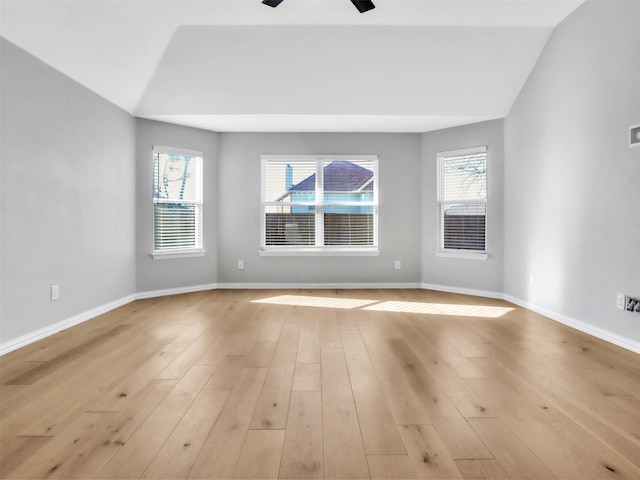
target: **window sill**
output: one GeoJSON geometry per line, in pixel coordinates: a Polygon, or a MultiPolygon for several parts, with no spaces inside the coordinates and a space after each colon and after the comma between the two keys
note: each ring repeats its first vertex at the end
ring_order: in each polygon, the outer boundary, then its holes
{"type": "Polygon", "coordinates": [[[206,255],[206,250],[202,249],[197,250],[187,250],[165,251],[155,251],[150,254],[154,260],[158,260],[175,259],[181,258],[200,257],[206,255]]]}
{"type": "Polygon", "coordinates": [[[488,260],[489,255],[485,252],[463,251],[449,251],[437,250],[435,253],[437,257],[446,258],[450,258],[465,259],[485,261],[488,260]]]}
{"type": "Polygon", "coordinates": [[[377,247],[356,249],[336,248],[311,248],[271,248],[259,250],[259,255],[262,256],[379,256],[380,251],[377,247]]]}

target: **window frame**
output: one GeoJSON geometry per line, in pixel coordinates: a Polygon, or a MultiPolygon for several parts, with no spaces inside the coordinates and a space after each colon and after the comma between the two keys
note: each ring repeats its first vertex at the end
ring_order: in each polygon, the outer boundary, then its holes
{"type": "Polygon", "coordinates": [[[461,149],[438,152],[436,155],[437,161],[437,223],[436,248],[435,253],[437,257],[479,260],[487,260],[489,256],[487,247],[489,235],[488,236],[489,198],[489,150],[487,145],[485,145],[461,149]],[[444,210],[445,206],[451,204],[485,204],[484,227],[484,250],[461,249],[449,248],[444,248],[444,237],[445,233],[444,224],[444,210]],[[471,199],[460,199],[444,200],[444,163],[447,158],[478,154],[485,153],[486,177],[486,189],[484,198],[471,199]]]}
{"type": "Polygon", "coordinates": [[[204,188],[203,184],[204,156],[203,152],[182,148],[154,145],[152,151],[152,235],[151,239],[152,243],[151,256],[156,260],[182,258],[205,256],[203,227],[204,219],[204,188]],[[196,200],[182,200],[178,201],[155,198],[154,193],[155,184],[154,159],[155,155],[160,153],[189,156],[197,159],[195,170],[197,175],[196,184],[196,200]],[[157,204],[181,204],[194,205],[196,208],[195,220],[196,224],[196,232],[194,246],[187,247],[156,249],[155,239],[156,231],[156,220],[155,209],[157,204]]]}
{"type": "Polygon", "coordinates": [[[264,256],[378,256],[380,252],[378,232],[379,220],[379,159],[377,155],[350,154],[340,155],[278,155],[261,155],[260,199],[261,207],[261,233],[259,255],[264,256]],[[348,246],[334,246],[320,245],[324,240],[324,206],[349,206],[354,202],[328,202],[324,200],[324,163],[335,161],[373,161],[373,200],[369,202],[357,202],[359,206],[366,205],[373,207],[373,245],[369,246],[358,245],[348,246]],[[314,203],[306,202],[309,206],[314,206],[315,224],[315,246],[288,245],[284,246],[266,245],[266,208],[270,206],[279,206],[278,202],[266,201],[266,170],[268,164],[276,162],[286,164],[315,161],[315,177],[316,181],[315,198],[314,203]]]}

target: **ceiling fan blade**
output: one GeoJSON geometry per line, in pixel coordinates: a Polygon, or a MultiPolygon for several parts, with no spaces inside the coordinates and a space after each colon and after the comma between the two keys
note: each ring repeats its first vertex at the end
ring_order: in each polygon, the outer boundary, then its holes
{"type": "Polygon", "coordinates": [[[359,11],[361,13],[362,13],[366,12],[375,8],[375,6],[371,0],[351,0],[354,5],[359,11]]]}
{"type": "Polygon", "coordinates": [[[284,0],[263,0],[262,3],[271,7],[276,7],[284,0]]]}
{"type": "MultiPolygon", "coordinates": [[[[375,6],[371,0],[351,0],[361,14],[375,8],[375,6]]],[[[284,0],[263,0],[262,3],[271,7],[277,7],[284,0]]]]}

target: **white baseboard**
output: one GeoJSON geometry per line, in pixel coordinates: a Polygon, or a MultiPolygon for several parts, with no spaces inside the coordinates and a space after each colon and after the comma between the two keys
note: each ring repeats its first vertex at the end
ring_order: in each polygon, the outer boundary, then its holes
{"type": "Polygon", "coordinates": [[[519,306],[527,309],[570,327],[631,351],[640,354],[640,342],[632,339],[624,337],[604,329],[589,324],[562,314],[557,313],[513,296],[505,294],[504,299],[519,306]]]}
{"type": "Polygon", "coordinates": [[[497,299],[504,299],[504,295],[499,292],[454,287],[423,283],[421,286],[422,289],[467,295],[483,297],[497,299]]]}
{"type": "Polygon", "coordinates": [[[267,283],[223,283],[219,284],[209,284],[144,292],[133,294],[95,308],[49,326],[0,344],[0,356],[101,315],[136,300],[218,289],[414,289],[418,288],[460,294],[507,300],[512,303],[542,315],[555,321],[631,351],[640,354],[640,342],[627,338],[606,330],[549,310],[515,297],[497,292],[453,287],[430,284],[407,283],[267,283]]]}
{"type": "Polygon", "coordinates": [[[206,290],[213,290],[217,288],[216,284],[190,286],[188,287],[173,288],[162,290],[158,290],[133,294],[105,304],[56,323],[19,337],[0,343],[0,356],[13,351],[66,329],[116,309],[134,301],[148,298],[163,297],[169,295],[178,295],[182,293],[200,292],[206,290]]]}
{"type": "Polygon", "coordinates": [[[216,288],[223,289],[303,289],[351,289],[420,289],[420,283],[220,283],[216,288]]]}
{"type": "Polygon", "coordinates": [[[200,285],[193,286],[159,290],[142,292],[135,294],[135,300],[154,298],[158,297],[174,295],[197,292],[209,290],[214,290],[220,287],[216,284],[206,284],[200,285]]]}
{"type": "Polygon", "coordinates": [[[406,283],[408,284],[338,283],[325,284],[321,283],[295,283],[285,284],[253,283],[226,283],[222,284],[208,284],[151,291],[142,292],[130,295],[43,328],[0,344],[0,356],[86,321],[137,300],[219,289],[347,289],[420,288],[420,284],[406,283]]]}
{"type": "Polygon", "coordinates": [[[103,305],[43,328],[0,344],[0,356],[59,332],[66,329],[84,322],[134,301],[137,297],[134,295],[130,295],[103,305]]]}
{"type": "Polygon", "coordinates": [[[143,292],[130,295],[74,316],[70,318],[8,341],[0,343],[0,356],[25,346],[71,327],[79,324],[127,304],[136,300],[188,293],[216,289],[216,284],[194,286],[143,292]]]}

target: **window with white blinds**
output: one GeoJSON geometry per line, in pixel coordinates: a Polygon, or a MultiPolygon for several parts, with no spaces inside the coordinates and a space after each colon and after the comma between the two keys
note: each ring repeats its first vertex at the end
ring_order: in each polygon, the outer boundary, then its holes
{"type": "Polygon", "coordinates": [[[318,156],[262,155],[262,235],[261,254],[284,254],[288,253],[307,254],[340,254],[377,252],[377,212],[378,208],[377,179],[378,158],[372,155],[318,156]]]}
{"type": "Polygon", "coordinates": [[[438,153],[438,252],[453,252],[471,254],[486,254],[487,178],[487,150],[486,146],[440,153],[438,153]]]}
{"type": "Polygon", "coordinates": [[[173,148],[155,146],[153,152],[153,175],[154,239],[153,251],[154,257],[166,254],[185,254],[199,252],[203,252],[202,235],[202,169],[203,155],[199,152],[173,148]]]}

